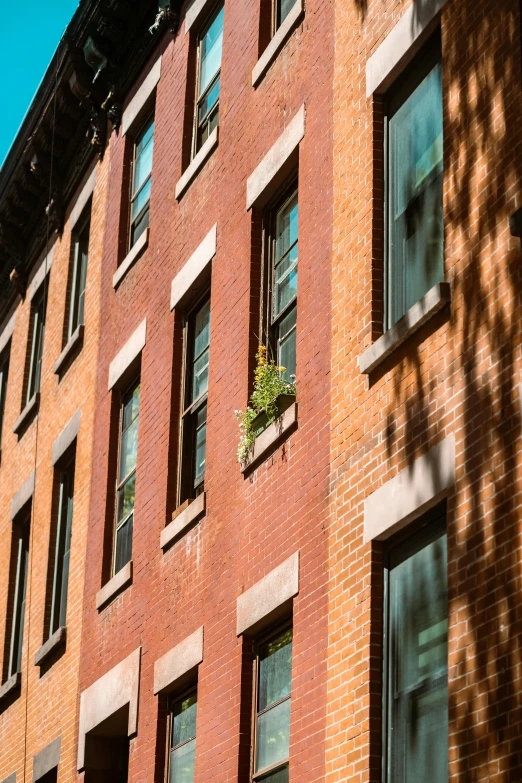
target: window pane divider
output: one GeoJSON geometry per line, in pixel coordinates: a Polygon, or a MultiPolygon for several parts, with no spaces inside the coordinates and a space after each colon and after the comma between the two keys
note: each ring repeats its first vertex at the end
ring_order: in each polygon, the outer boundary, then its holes
{"type": "Polygon", "coordinates": [[[118,491],[123,488],[123,487],[136,471],[136,467],[133,467],[129,472],[121,481],[117,486],[118,491]]]}
{"type": "Polygon", "coordinates": [[[266,767],[261,770],[256,771],[252,776],[254,780],[262,778],[275,771],[279,769],[283,769],[284,767],[288,766],[289,762],[289,756],[286,759],[278,762],[268,767],[266,767]]]}
{"type": "Polygon", "coordinates": [[[274,327],[277,323],[285,318],[296,303],[297,301],[297,295],[295,295],[290,302],[287,303],[282,311],[276,316],[272,318],[271,322],[271,326],[274,327]]]}
{"type": "Polygon", "coordinates": [[[207,401],[208,395],[208,388],[186,408],[182,414],[182,418],[189,414],[195,413],[201,406],[202,408],[202,403],[207,401]]]}
{"type": "Polygon", "coordinates": [[[281,698],[278,701],[274,702],[257,713],[258,717],[268,712],[291,698],[291,693],[281,698]]]}

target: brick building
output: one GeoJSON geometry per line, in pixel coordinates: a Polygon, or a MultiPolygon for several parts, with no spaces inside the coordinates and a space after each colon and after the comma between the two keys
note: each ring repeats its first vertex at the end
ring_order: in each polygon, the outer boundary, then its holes
{"type": "Polygon", "coordinates": [[[0,698],[0,780],[212,782],[365,781],[517,781],[521,778],[519,405],[520,143],[516,118],[521,80],[519,3],[446,1],[290,0],[96,3],[82,0],[0,177],[0,221],[4,295],[0,334],[0,404],[5,406],[0,473],[1,530],[12,543],[1,555],[0,612],[5,617],[0,698]],[[283,370],[286,387],[275,421],[258,416],[239,463],[237,409],[244,411],[255,383],[267,366],[260,344],[283,370]],[[67,611],[57,596],[69,563],[67,611]],[[31,196],[39,196],[30,220],[22,217],[31,196]]]}

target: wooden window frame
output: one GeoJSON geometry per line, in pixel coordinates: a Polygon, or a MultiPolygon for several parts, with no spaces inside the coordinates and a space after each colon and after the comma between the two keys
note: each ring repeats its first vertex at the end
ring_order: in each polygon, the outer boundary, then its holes
{"type": "MultiPolygon", "coordinates": [[[[297,336],[297,317],[298,293],[275,318],[273,313],[275,270],[275,251],[277,216],[292,199],[297,195],[297,202],[299,206],[299,190],[297,173],[293,173],[277,196],[267,205],[263,215],[263,237],[264,255],[262,289],[261,343],[266,343],[269,349],[269,356],[278,364],[278,329],[280,324],[290,313],[295,306],[296,314],[296,325],[294,329],[297,336]]],[[[299,226],[297,241],[292,247],[299,246],[299,226]]],[[[299,268],[299,250],[298,252],[298,270],[299,268]]]]}
{"type": "Polygon", "coordinates": [[[49,627],[49,638],[61,627],[66,625],[66,614],[70,568],[70,549],[72,533],[72,524],[74,516],[75,455],[73,455],[59,467],[55,471],[55,480],[58,486],[58,498],[57,519],[51,599],[51,609],[49,627]],[[63,602],[64,576],[64,562],[67,551],[68,544],[69,563],[66,576],[67,582],[65,593],[65,602],[63,602]],[[67,501],[70,494],[72,502],[70,507],[67,501]],[[63,477],[66,477],[66,488],[64,489],[63,477]]]}
{"type": "Polygon", "coordinates": [[[219,117],[221,90],[221,84],[217,100],[207,112],[203,121],[199,123],[199,106],[203,99],[211,92],[217,81],[221,79],[222,61],[222,57],[219,68],[210,81],[204,91],[200,95],[201,61],[201,54],[202,40],[210,27],[224,6],[224,0],[219,0],[213,5],[211,10],[206,17],[197,35],[196,56],[196,77],[194,111],[192,140],[191,151],[191,159],[194,158],[203,145],[198,143],[201,128],[208,122],[210,117],[217,112],[217,126],[219,126],[219,117]]]}
{"type": "Polygon", "coordinates": [[[149,210],[149,217],[147,226],[144,230],[145,232],[150,225],[150,195],[148,200],[133,220],[132,216],[133,204],[141,192],[150,181],[152,193],[152,177],[154,154],[154,148],[150,174],[135,192],[134,187],[134,178],[136,167],[136,152],[140,137],[145,134],[148,127],[151,122],[154,126],[152,137],[152,143],[155,143],[156,122],[155,111],[155,104],[146,112],[145,117],[138,127],[138,129],[132,138],[132,149],[131,172],[129,187],[129,218],[128,233],[127,250],[130,251],[139,239],[132,241],[133,233],[133,227],[142,216],[147,209],[149,210]]]}
{"type": "MultiPolygon", "coordinates": [[[[139,443],[139,419],[141,412],[141,372],[133,374],[133,380],[120,392],[119,409],[118,434],[118,442],[116,468],[115,493],[115,501],[113,535],[113,548],[111,570],[112,577],[116,575],[117,571],[115,571],[116,563],[118,532],[128,521],[135,512],[135,502],[131,511],[126,515],[122,521],[118,521],[118,514],[119,492],[131,478],[137,474],[137,453],[135,466],[121,481],[119,476],[121,453],[123,441],[123,419],[126,400],[131,397],[137,386],[140,386],[140,402],[138,412],[138,445],[139,443]]],[[[134,535],[134,518],[133,520],[133,537],[134,535]]]]}
{"type": "Polygon", "coordinates": [[[80,220],[73,230],[72,235],[72,257],[71,280],[69,291],[69,301],[66,342],[71,338],[78,327],[84,323],[85,311],[85,301],[86,279],[88,264],[90,237],[92,200],[91,198],[80,220]],[[86,235],[85,273],[81,255],[82,241],[86,235]],[[84,304],[80,315],[80,302],[83,296],[84,304]],[[85,278],[82,289],[80,289],[83,277],[85,278]]]}
{"type": "Polygon", "coordinates": [[[428,75],[433,67],[438,63],[442,63],[442,54],[439,28],[429,39],[405,70],[389,88],[383,98],[382,106],[384,146],[383,165],[384,178],[383,186],[383,272],[383,303],[382,318],[383,332],[388,331],[397,321],[391,322],[391,296],[393,295],[394,275],[392,255],[390,245],[391,234],[390,223],[390,192],[393,185],[393,179],[391,175],[392,156],[390,150],[390,121],[404,103],[428,75]]]}
{"type": "Polygon", "coordinates": [[[44,341],[45,333],[47,294],[47,282],[45,281],[31,303],[31,311],[28,353],[29,364],[28,368],[27,385],[24,403],[27,405],[36,393],[40,392],[44,341]],[[41,320],[36,321],[37,317],[41,320]]]}
{"type": "Polygon", "coordinates": [[[394,676],[393,672],[394,662],[390,636],[391,611],[390,604],[390,575],[392,554],[400,550],[404,560],[421,550],[447,533],[447,510],[445,503],[436,507],[416,521],[415,529],[409,527],[392,538],[385,547],[383,551],[383,568],[384,572],[383,589],[382,666],[382,766],[381,774],[383,783],[390,783],[389,737],[390,723],[389,714],[390,692],[394,676]]]}
{"type": "MultiPolygon", "coordinates": [[[[167,702],[167,738],[166,747],[165,774],[164,779],[166,783],[170,783],[170,777],[171,755],[172,751],[186,744],[194,739],[197,741],[197,722],[196,725],[196,734],[190,739],[178,745],[174,748],[171,748],[173,724],[173,714],[175,705],[195,693],[198,698],[198,682],[195,682],[181,691],[169,694],[167,702]]],[[[199,706],[199,699],[197,698],[196,702],[199,706]]],[[[196,723],[197,721],[197,713],[196,715],[196,723]]]]}
{"type": "MultiPolygon", "coordinates": [[[[257,783],[273,773],[285,768],[289,768],[290,756],[260,771],[255,772],[257,744],[257,723],[259,715],[264,714],[285,701],[292,700],[292,687],[289,695],[271,705],[260,713],[257,708],[259,693],[259,674],[260,668],[259,663],[260,649],[265,643],[291,629],[292,633],[292,645],[294,639],[293,619],[290,618],[267,631],[256,640],[254,651],[253,672],[251,732],[251,750],[250,783],[257,783]]],[[[292,671],[293,665],[293,646],[292,646],[292,671]]],[[[291,683],[293,679],[293,670],[292,672],[291,683]]]]}
{"type": "MultiPolygon", "coordinates": [[[[183,331],[182,395],[181,393],[182,409],[180,417],[180,443],[179,450],[180,456],[177,506],[188,500],[192,500],[204,491],[205,471],[196,486],[194,463],[196,454],[196,427],[195,422],[198,414],[208,403],[208,389],[193,401],[189,402],[190,392],[192,387],[194,359],[193,353],[194,345],[194,325],[197,314],[207,302],[211,305],[211,290],[209,286],[199,297],[184,317],[183,331]]],[[[209,357],[210,355],[210,338],[209,340],[209,357]]]]}

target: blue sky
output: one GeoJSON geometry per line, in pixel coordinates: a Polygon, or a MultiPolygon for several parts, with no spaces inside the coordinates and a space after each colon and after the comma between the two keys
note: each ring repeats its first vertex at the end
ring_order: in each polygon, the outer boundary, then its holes
{"type": "Polygon", "coordinates": [[[0,165],[4,160],[43,76],[66,27],[78,5],[79,0],[23,0],[23,2],[10,2],[6,0],[0,0],[0,105],[2,109],[2,121],[0,125],[0,165]]]}

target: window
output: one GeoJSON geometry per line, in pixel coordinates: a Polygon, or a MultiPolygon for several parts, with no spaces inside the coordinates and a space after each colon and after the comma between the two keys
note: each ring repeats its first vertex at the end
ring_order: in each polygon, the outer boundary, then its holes
{"type": "Polygon", "coordinates": [[[387,100],[387,227],[388,239],[386,273],[386,299],[385,328],[389,328],[432,287],[444,279],[443,258],[443,222],[442,199],[443,169],[442,76],[439,50],[435,49],[424,53],[409,73],[408,77],[387,100]]]}
{"type": "Polygon", "coordinates": [[[270,214],[268,228],[270,236],[269,249],[270,253],[267,312],[266,320],[269,325],[269,340],[276,363],[285,368],[285,378],[290,381],[290,376],[296,374],[296,332],[298,265],[298,190],[294,187],[270,214]]]}
{"type": "Polygon", "coordinates": [[[8,375],[10,355],[10,350],[8,347],[0,356],[0,449],[2,438],[3,422],[5,410],[8,375]]]}
{"type": "Polygon", "coordinates": [[[196,110],[193,154],[197,153],[219,122],[220,72],[221,68],[224,10],[224,6],[220,5],[200,34],[198,44],[198,69],[196,110]]]}
{"type": "Polygon", "coordinates": [[[54,634],[59,628],[66,625],[66,619],[68,584],[73,511],[74,485],[74,461],[72,461],[57,473],[59,498],[58,499],[58,512],[54,569],[53,580],[51,609],[50,636],[54,634]]]}
{"type": "Polygon", "coordinates": [[[192,783],[194,779],[194,773],[196,742],[197,692],[195,690],[174,702],[172,706],[171,716],[169,764],[169,783],[192,783]]]}
{"type": "Polygon", "coordinates": [[[71,282],[69,301],[69,315],[67,333],[67,342],[71,337],[79,326],[84,323],[84,308],[90,231],[90,208],[89,206],[88,213],[81,223],[78,230],[73,233],[73,258],[71,282]]]}
{"type": "Polygon", "coordinates": [[[130,235],[130,247],[131,249],[149,225],[149,213],[154,141],[154,115],[151,115],[135,138],[132,175],[131,212],[130,235]]]}
{"type": "Polygon", "coordinates": [[[140,394],[140,383],[138,378],[129,388],[122,398],[120,432],[116,510],[116,525],[114,555],[114,574],[118,573],[132,558],[132,545],[137,455],[140,394]]]}
{"type": "Polygon", "coordinates": [[[288,769],[289,751],[291,696],[292,662],[292,643],[293,635],[291,627],[277,632],[259,644],[256,665],[256,679],[254,741],[254,762],[252,779],[266,781],[266,783],[288,783],[289,777],[288,769]]]}
{"type": "Polygon", "coordinates": [[[29,349],[29,370],[25,404],[27,404],[40,389],[41,369],[43,349],[45,322],[46,292],[46,284],[44,283],[32,303],[32,312],[29,349]]]}
{"type": "Polygon", "coordinates": [[[448,783],[448,697],[447,674],[448,637],[447,557],[445,519],[438,518],[420,533],[388,552],[385,586],[385,669],[384,684],[385,761],[384,778],[387,783],[401,783],[406,780],[428,780],[432,783],[448,783]]]}
{"type": "Polygon", "coordinates": [[[295,4],[296,0],[273,0],[273,34],[278,29],[285,20],[288,15],[295,4]]]}
{"type": "Polygon", "coordinates": [[[13,533],[12,544],[15,563],[15,571],[13,605],[11,633],[8,661],[8,678],[21,671],[26,597],[29,551],[30,508],[20,521],[13,522],[13,533]]]}
{"type": "Polygon", "coordinates": [[[196,497],[202,492],[205,472],[206,446],[207,401],[210,345],[210,296],[208,295],[197,305],[187,319],[185,327],[184,411],[182,415],[182,441],[180,503],[187,499],[196,497]]]}

